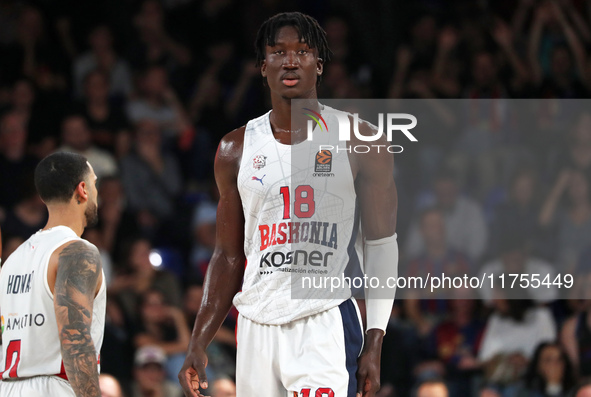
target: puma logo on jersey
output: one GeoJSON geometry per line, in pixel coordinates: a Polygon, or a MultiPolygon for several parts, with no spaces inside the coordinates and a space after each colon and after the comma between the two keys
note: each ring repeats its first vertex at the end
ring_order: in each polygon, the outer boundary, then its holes
{"type": "Polygon", "coordinates": [[[263,180],[262,180],[266,175],[266,174],[264,175],[260,178],[255,177],[257,176],[252,176],[252,180],[255,180],[260,182],[262,186],[263,185],[264,186],[263,180]]]}

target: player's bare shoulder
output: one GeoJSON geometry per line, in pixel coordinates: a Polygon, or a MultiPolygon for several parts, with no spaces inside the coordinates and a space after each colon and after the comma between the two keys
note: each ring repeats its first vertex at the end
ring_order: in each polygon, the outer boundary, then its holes
{"type": "Polygon", "coordinates": [[[230,170],[235,171],[235,175],[237,175],[242,155],[246,126],[242,126],[226,134],[221,140],[218,147],[215,160],[216,173],[222,171],[228,171],[230,170]]]}
{"type": "Polygon", "coordinates": [[[55,293],[56,281],[58,277],[58,272],[65,279],[79,277],[88,278],[93,282],[97,293],[102,279],[102,266],[100,253],[97,247],[85,240],[79,240],[69,241],[54,251],[50,259],[48,273],[48,284],[52,293],[55,293]]]}

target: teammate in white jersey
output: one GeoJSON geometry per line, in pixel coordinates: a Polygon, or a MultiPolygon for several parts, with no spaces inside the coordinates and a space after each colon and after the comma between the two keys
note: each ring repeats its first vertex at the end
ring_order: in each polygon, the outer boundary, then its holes
{"type": "MultiPolygon", "coordinates": [[[[317,100],[316,87],[330,53],[325,33],[314,19],[300,12],[277,14],[261,26],[255,44],[258,62],[271,93],[272,111],[231,132],[222,139],[216,156],[215,175],[220,194],[217,216],[216,247],[205,279],[204,296],[197,316],[187,357],[179,378],[187,397],[201,396],[199,389],[207,387],[205,368],[207,363],[206,349],[234,302],[240,314],[237,329],[237,397],[331,397],[374,396],[379,389],[381,345],[394,300],[393,289],[386,299],[376,299],[372,290],[366,292],[366,329],[364,342],[358,310],[350,295],[318,296],[318,291],[309,290],[309,295],[296,300],[291,298],[290,275],[304,271],[335,273],[347,267],[357,229],[355,202],[359,202],[360,221],[365,239],[363,243],[364,271],[369,278],[396,274],[398,252],[395,233],[397,196],[393,175],[393,156],[385,151],[359,155],[353,152],[316,153],[316,163],[323,165],[332,162],[330,175],[323,174],[328,168],[315,166],[313,157],[307,168],[295,165],[293,154],[306,146],[305,121],[292,118],[292,99],[308,99],[311,110],[322,115],[331,132],[331,124],[337,123],[335,110],[324,107],[317,100]],[[308,175],[300,184],[300,175],[308,175]]],[[[359,129],[364,136],[377,133],[368,123],[361,123],[359,129]]],[[[361,142],[354,138],[349,145],[361,142]]],[[[387,143],[384,137],[377,145],[387,143]]]]}
{"type": "Polygon", "coordinates": [[[106,302],[106,291],[99,252],[95,246],[80,238],[85,228],[97,222],[97,200],[96,175],[85,157],[77,154],[62,152],[50,155],[41,161],[35,171],[35,185],[41,198],[48,208],[49,216],[47,225],[22,244],[6,261],[0,273],[0,304],[4,360],[0,365],[2,376],[0,397],[16,396],[39,397],[100,397],[99,380],[99,354],[103,339],[106,302]]]}

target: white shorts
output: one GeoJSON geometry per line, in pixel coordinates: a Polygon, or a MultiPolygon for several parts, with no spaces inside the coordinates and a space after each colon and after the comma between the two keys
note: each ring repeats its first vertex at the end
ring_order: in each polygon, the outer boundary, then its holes
{"type": "Polygon", "coordinates": [[[356,397],[356,384],[357,359],[362,349],[363,335],[359,312],[356,303],[351,299],[332,309],[283,325],[266,325],[253,322],[240,315],[238,319],[237,332],[237,397],[249,397],[253,396],[270,397],[356,397]]]}
{"type": "Polygon", "coordinates": [[[0,397],[14,397],[18,396],[35,397],[76,397],[76,396],[69,382],[56,376],[35,376],[37,377],[26,378],[15,380],[2,380],[0,383],[0,397]]]}

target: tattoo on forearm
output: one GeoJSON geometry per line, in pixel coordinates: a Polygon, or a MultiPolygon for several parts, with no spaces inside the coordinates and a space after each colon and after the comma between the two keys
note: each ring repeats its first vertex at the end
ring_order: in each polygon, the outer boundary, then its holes
{"type": "Polygon", "coordinates": [[[64,364],[69,381],[78,397],[100,397],[100,390],[98,380],[97,357],[91,334],[92,310],[93,300],[98,279],[101,273],[100,255],[96,250],[80,240],[69,245],[60,253],[58,261],[58,269],[54,295],[57,320],[61,343],[61,351],[64,364]]]}

